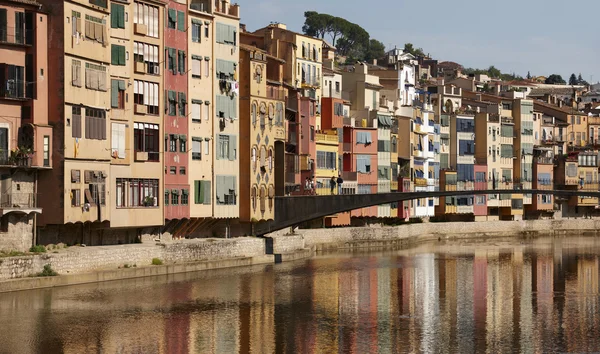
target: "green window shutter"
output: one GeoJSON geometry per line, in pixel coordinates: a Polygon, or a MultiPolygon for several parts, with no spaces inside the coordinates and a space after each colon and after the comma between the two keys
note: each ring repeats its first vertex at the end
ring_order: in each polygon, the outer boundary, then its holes
{"type": "Polygon", "coordinates": [[[111,28],[119,28],[118,14],[119,10],[118,9],[119,7],[123,7],[122,5],[111,3],[111,28]]]}
{"type": "Polygon", "coordinates": [[[202,181],[194,181],[194,190],[195,200],[195,204],[203,204],[204,191],[203,189],[204,185],[202,181]]]}
{"type": "Polygon", "coordinates": [[[111,107],[116,108],[118,108],[118,102],[119,84],[119,80],[111,80],[111,107]]]}
{"type": "Polygon", "coordinates": [[[126,65],[126,53],[125,46],[119,46],[119,65],[126,65]]]}
{"type": "Polygon", "coordinates": [[[212,196],[211,195],[211,181],[203,181],[204,189],[204,193],[203,204],[208,205],[212,204],[211,203],[212,196]]]}
{"type": "Polygon", "coordinates": [[[185,31],[185,13],[180,11],[178,11],[177,14],[177,29],[180,31],[185,31]]]}
{"type": "Polygon", "coordinates": [[[181,75],[184,75],[186,72],[186,55],[185,51],[179,51],[180,60],[179,67],[179,71],[181,75]]]}
{"type": "Polygon", "coordinates": [[[118,59],[119,53],[119,46],[117,45],[112,44],[111,47],[111,64],[114,65],[119,65],[119,57],[118,59]]]}
{"type": "Polygon", "coordinates": [[[168,17],[170,22],[176,23],[177,19],[177,11],[174,9],[169,9],[168,12],[168,17]]]}
{"type": "Polygon", "coordinates": [[[228,156],[230,161],[234,161],[236,158],[236,154],[237,146],[236,148],[237,142],[237,136],[235,135],[229,135],[229,152],[228,156]]]}
{"type": "Polygon", "coordinates": [[[182,92],[180,92],[179,95],[179,106],[180,116],[185,117],[186,115],[186,94],[182,92]]]}
{"type": "Polygon", "coordinates": [[[124,91],[126,90],[125,81],[123,80],[118,80],[118,84],[119,90],[124,91]]]}
{"type": "Polygon", "coordinates": [[[119,28],[125,28],[125,7],[121,5],[119,6],[118,15],[118,24],[119,28]]]}
{"type": "Polygon", "coordinates": [[[177,67],[176,50],[173,48],[169,48],[169,51],[170,63],[172,63],[172,67],[169,69],[172,70],[172,73],[175,74],[177,73],[177,67]]]}

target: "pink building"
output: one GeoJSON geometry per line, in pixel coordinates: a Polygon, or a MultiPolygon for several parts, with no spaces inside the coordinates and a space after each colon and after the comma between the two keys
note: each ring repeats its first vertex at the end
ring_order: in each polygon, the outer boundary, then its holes
{"type": "MultiPolygon", "coordinates": [[[[355,193],[362,194],[377,193],[377,170],[378,166],[377,149],[377,129],[366,127],[358,127],[346,126],[344,129],[344,150],[343,165],[344,171],[356,172],[357,189],[355,193]]],[[[377,217],[377,206],[373,206],[352,211],[351,217],[377,217]]]]}
{"type": "Polygon", "coordinates": [[[166,220],[189,218],[190,214],[189,201],[188,160],[188,153],[191,144],[187,136],[189,119],[188,115],[189,111],[187,90],[188,85],[187,33],[188,27],[186,18],[187,6],[176,1],[170,0],[168,4],[164,33],[165,57],[166,63],[164,73],[164,80],[167,102],[164,115],[165,151],[164,163],[165,173],[164,183],[165,199],[165,216],[166,220]]]}
{"type": "MultiPolygon", "coordinates": [[[[487,174],[487,165],[478,165],[474,165],[475,183],[474,190],[484,190],[488,189],[487,174]]],[[[473,212],[476,219],[479,217],[487,217],[487,195],[483,194],[475,195],[473,206],[473,212]]]]}
{"type": "Polygon", "coordinates": [[[300,125],[299,148],[298,155],[300,155],[301,175],[302,190],[304,187],[304,182],[307,177],[311,178],[315,175],[316,161],[316,141],[315,137],[316,131],[316,101],[309,97],[302,97],[300,100],[300,125]]]}

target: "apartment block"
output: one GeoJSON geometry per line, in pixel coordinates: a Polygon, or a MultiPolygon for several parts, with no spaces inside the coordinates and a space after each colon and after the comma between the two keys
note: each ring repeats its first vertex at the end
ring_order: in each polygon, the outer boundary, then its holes
{"type": "Polygon", "coordinates": [[[46,190],[39,187],[38,180],[50,176],[53,165],[53,128],[48,123],[48,83],[47,79],[49,72],[47,44],[48,18],[40,4],[34,1],[15,1],[5,0],[0,2],[0,109],[2,116],[0,123],[0,240],[0,250],[9,251],[27,251],[36,241],[37,236],[35,226],[43,209],[40,200],[49,197],[46,190]]]}
{"type": "MultiPolygon", "coordinates": [[[[50,96],[49,104],[58,112],[49,119],[53,126],[54,166],[52,176],[43,180],[43,188],[49,190],[52,196],[43,200],[44,207],[51,211],[47,217],[41,218],[42,231],[48,242],[55,242],[58,233],[74,237],[69,242],[92,244],[130,242],[138,236],[136,229],[162,225],[164,221],[162,188],[163,182],[163,162],[160,143],[163,126],[161,104],[163,88],[160,68],[163,38],[164,1],[139,1],[128,3],[90,0],[56,1],[43,0],[49,14],[49,50],[53,53],[48,62],[55,69],[48,79],[49,91],[56,93],[50,96]]],[[[145,233],[158,233],[153,229],[145,233]]]]}

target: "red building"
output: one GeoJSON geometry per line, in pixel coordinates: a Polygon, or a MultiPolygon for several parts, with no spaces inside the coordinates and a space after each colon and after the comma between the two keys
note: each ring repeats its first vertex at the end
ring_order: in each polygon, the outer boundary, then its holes
{"type": "Polygon", "coordinates": [[[165,56],[166,62],[164,76],[166,103],[164,118],[165,146],[164,159],[165,175],[164,179],[165,193],[165,216],[166,220],[190,218],[189,204],[188,159],[189,143],[187,138],[188,126],[188,118],[187,89],[188,85],[187,48],[188,35],[186,18],[187,6],[176,1],[170,0],[166,12],[166,18],[164,34],[165,56]]]}
{"type": "Polygon", "coordinates": [[[309,97],[302,97],[300,100],[300,124],[299,149],[298,153],[300,156],[302,190],[304,187],[304,182],[307,177],[311,178],[315,175],[316,161],[316,101],[309,97]]]}

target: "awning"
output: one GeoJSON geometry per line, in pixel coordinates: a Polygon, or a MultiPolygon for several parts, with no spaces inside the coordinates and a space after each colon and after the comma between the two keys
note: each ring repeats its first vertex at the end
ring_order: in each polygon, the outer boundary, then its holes
{"type": "Polygon", "coordinates": [[[378,118],[379,125],[384,126],[390,127],[392,126],[391,117],[383,115],[377,115],[377,120],[378,118]]]}

